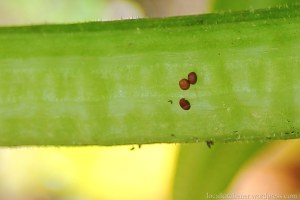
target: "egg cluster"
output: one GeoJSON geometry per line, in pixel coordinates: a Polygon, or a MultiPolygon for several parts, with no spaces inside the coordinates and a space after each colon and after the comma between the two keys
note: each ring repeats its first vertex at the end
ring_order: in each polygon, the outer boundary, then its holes
{"type": "MultiPolygon", "coordinates": [[[[195,72],[190,72],[187,79],[185,78],[181,79],[179,82],[179,87],[183,90],[187,90],[189,89],[191,84],[193,85],[196,84],[197,80],[197,76],[195,72]]],[[[191,107],[190,102],[184,98],[181,98],[179,101],[179,105],[180,105],[182,109],[187,110],[189,110],[191,107]]]]}

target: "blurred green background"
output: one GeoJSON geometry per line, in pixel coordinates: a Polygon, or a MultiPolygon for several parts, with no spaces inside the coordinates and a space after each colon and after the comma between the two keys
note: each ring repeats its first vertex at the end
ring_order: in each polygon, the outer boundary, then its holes
{"type": "MultiPolygon", "coordinates": [[[[0,149],[0,200],[25,200],[33,199],[46,200],[50,199],[65,200],[105,199],[110,200],[128,199],[158,200],[181,199],[206,199],[206,193],[217,193],[224,192],[241,167],[255,156],[257,152],[261,152],[269,144],[257,143],[250,143],[216,144],[210,149],[204,144],[181,145],[169,144],[144,145],[140,148],[129,146],[105,147],[38,147],[4,148],[0,149]]],[[[113,20],[144,17],[162,17],[180,15],[198,14],[219,11],[250,9],[262,8],[296,2],[292,0],[246,0],[242,1],[232,0],[164,0],[139,0],[133,1],[111,0],[0,0],[0,26],[41,24],[50,23],[71,23],[91,21],[113,20]]]]}

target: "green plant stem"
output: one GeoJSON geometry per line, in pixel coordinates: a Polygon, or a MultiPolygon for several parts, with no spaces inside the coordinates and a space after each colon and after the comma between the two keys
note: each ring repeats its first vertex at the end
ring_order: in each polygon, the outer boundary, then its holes
{"type": "Polygon", "coordinates": [[[300,134],[300,69],[299,65],[300,39],[300,5],[251,11],[158,19],[140,19],[136,20],[57,25],[48,25],[21,27],[0,27],[0,146],[26,145],[103,145],[186,142],[198,142],[208,140],[221,142],[241,140],[260,140],[298,138],[300,134]],[[185,92],[178,87],[179,80],[186,77],[192,70],[198,74],[198,82],[185,92]],[[180,98],[187,98],[191,104],[191,110],[185,111],[177,104],[180,98]]]}
{"type": "Polygon", "coordinates": [[[249,143],[236,143],[218,144],[210,148],[203,144],[204,145],[195,144],[181,145],[174,181],[173,192],[173,200],[192,199],[209,199],[207,194],[218,194],[223,193],[230,188],[228,188],[234,177],[240,169],[244,166],[266,146],[265,143],[253,142],[249,143]]]}

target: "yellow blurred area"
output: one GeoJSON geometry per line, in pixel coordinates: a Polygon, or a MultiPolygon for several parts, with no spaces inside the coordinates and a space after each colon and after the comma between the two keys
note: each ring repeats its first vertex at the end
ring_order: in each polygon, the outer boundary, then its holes
{"type": "Polygon", "coordinates": [[[27,147],[19,148],[1,149],[0,154],[0,199],[68,199],[107,199],[112,200],[116,199],[129,200],[139,199],[148,200],[164,200],[170,198],[173,175],[175,171],[175,163],[179,147],[173,144],[167,145],[158,144],[156,145],[144,145],[140,148],[136,145],[132,151],[132,146],[100,147],[49,147],[37,148],[27,147]]]}

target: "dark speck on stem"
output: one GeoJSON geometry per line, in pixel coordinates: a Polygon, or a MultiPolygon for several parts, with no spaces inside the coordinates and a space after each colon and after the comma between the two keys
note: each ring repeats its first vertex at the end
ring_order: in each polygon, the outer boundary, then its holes
{"type": "Polygon", "coordinates": [[[207,140],[209,141],[206,141],[207,146],[208,146],[210,149],[212,145],[213,147],[214,143],[212,140],[207,140]]]}

